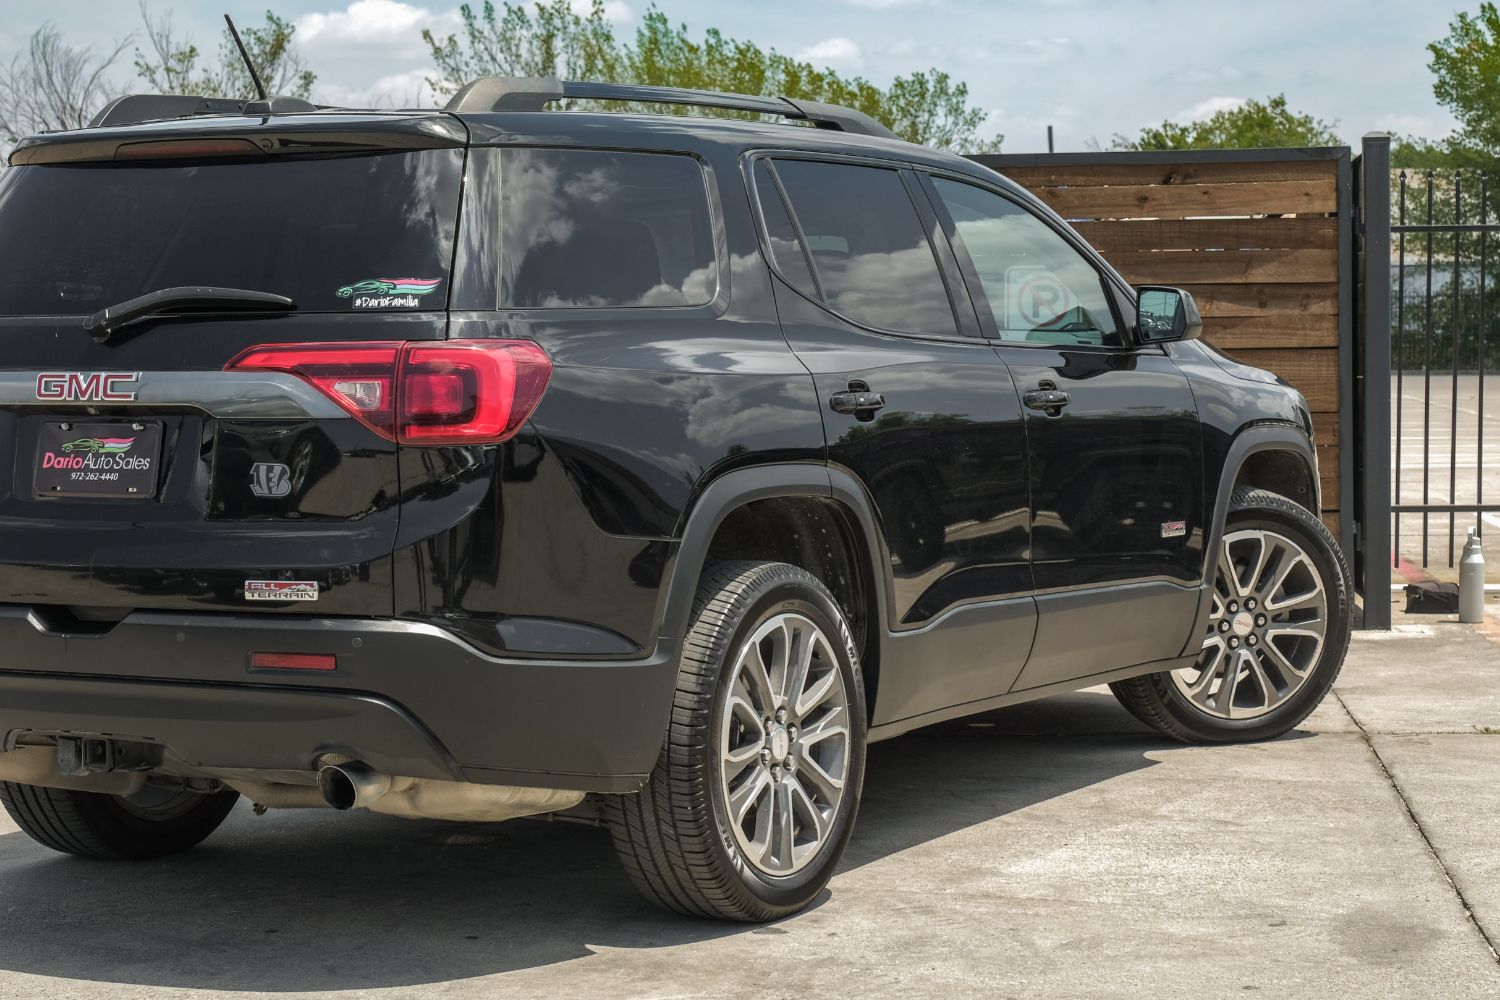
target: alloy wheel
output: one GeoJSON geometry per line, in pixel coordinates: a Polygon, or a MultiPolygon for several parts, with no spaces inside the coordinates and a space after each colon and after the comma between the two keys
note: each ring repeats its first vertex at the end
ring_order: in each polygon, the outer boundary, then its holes
{"type": "Polygon", "coordinates": [[[767,876],[786,877],[809,865],[830,837],[848,778],[850,740],[848,695],[840,665],[830,641],[817,624],[799,613],[778,614],[758,626],[738,652],[719,722],[719,778],[726,811],[725,820],[742,855],[767,876]]]}
{"type": "Polygon", "coordinates": [[[1291,538],[1272,530],[1251,529],[1226,532],[1218,557],[1211,611],[1199,658],[1193,666],[1172,672],[1174,686],[1199,710],[1222,719],[1250,719],[1263,716],[1282,705],[1305,686],[1321,656],[1327,628],[1327,595],[1320,572],[1304,548],[1291,538]]]}

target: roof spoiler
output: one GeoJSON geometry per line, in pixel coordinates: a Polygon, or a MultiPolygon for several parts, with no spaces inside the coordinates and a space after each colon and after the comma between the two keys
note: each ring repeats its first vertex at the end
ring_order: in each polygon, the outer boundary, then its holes
{"type": "Polygon", "coordinates": [[[241,100],[184,95],[135,94],[116,98],[99,111],[91,121],[89,127],[121,126],[145,122],[214,114],[261,116],[314,112],[322,108],[299,98],[275,96],[262,100],[241,100]]]}
{"type": "Polygon", "coordinates": [[[767,114],[805,121],[817,127],[854,134],[895,139],[899,137],[874,118],[855,109],[808,100],[733,94],[713,91],[637,85],[558,80],[550,77],[485,77],[470,82],[455,93],[443,110],[458,113],[521,111],[541,111],[549,103],[566,99],[574,99],[684,105],[767,114]]]}

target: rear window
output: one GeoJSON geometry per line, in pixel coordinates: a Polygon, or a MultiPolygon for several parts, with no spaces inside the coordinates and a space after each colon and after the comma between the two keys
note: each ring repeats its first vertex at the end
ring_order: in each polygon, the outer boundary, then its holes
{"type": "Polygon", "coordinates": [[[551,149],[508,149],[499,151],[500,251],[500,306],[511,308],[595,308],[699,306],[711,302],[717,293],[718,276],[704,171],[696,160],[684,155],[551,149]]]}
{"type": "Polygon", "coordinates": [[[213,285],[270,292],[291,297],[302,311],[388,310],[421,311],[445,309],[457,214],[463,150],[443,149],[310,159],[165,162],[127,166],[114,163],[23,166],[0,170],[0,246],[6,247],[6,264],[0,271],[0,315],[85,314],[168,286],[213,285]]]}

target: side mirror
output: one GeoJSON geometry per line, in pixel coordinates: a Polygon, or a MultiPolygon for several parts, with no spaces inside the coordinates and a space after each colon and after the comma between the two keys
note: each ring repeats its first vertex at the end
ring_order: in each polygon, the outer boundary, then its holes
{"type": "Polygon", "coordinates": [[[1163,286],[1141,286],[1138,290],[1137,329],[1142,342],[1153,343],[1198,339],[1202,330],[1202,319],[1191,294],[1181,289],[1163,286]]]}

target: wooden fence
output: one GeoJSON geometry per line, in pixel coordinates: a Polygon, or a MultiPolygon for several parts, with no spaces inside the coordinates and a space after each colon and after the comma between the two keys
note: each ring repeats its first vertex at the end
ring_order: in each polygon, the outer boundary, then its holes
{"type": "Polygon", "coordinates": [[[1346,433],[1350,387],[1346,349],[1353,312],[1349,262],[1350,150],[1332,149],[975,156],[1033,192],[1069,221],[1132,284],[1171,284],[1191,291],[1204,317],[1204,339],[1239,361],[1277,373],[1305,394],[1314,413],[1325,521],[1347,546],[1340,519],[1346,463],[1339,444],[1346,433]]]}

